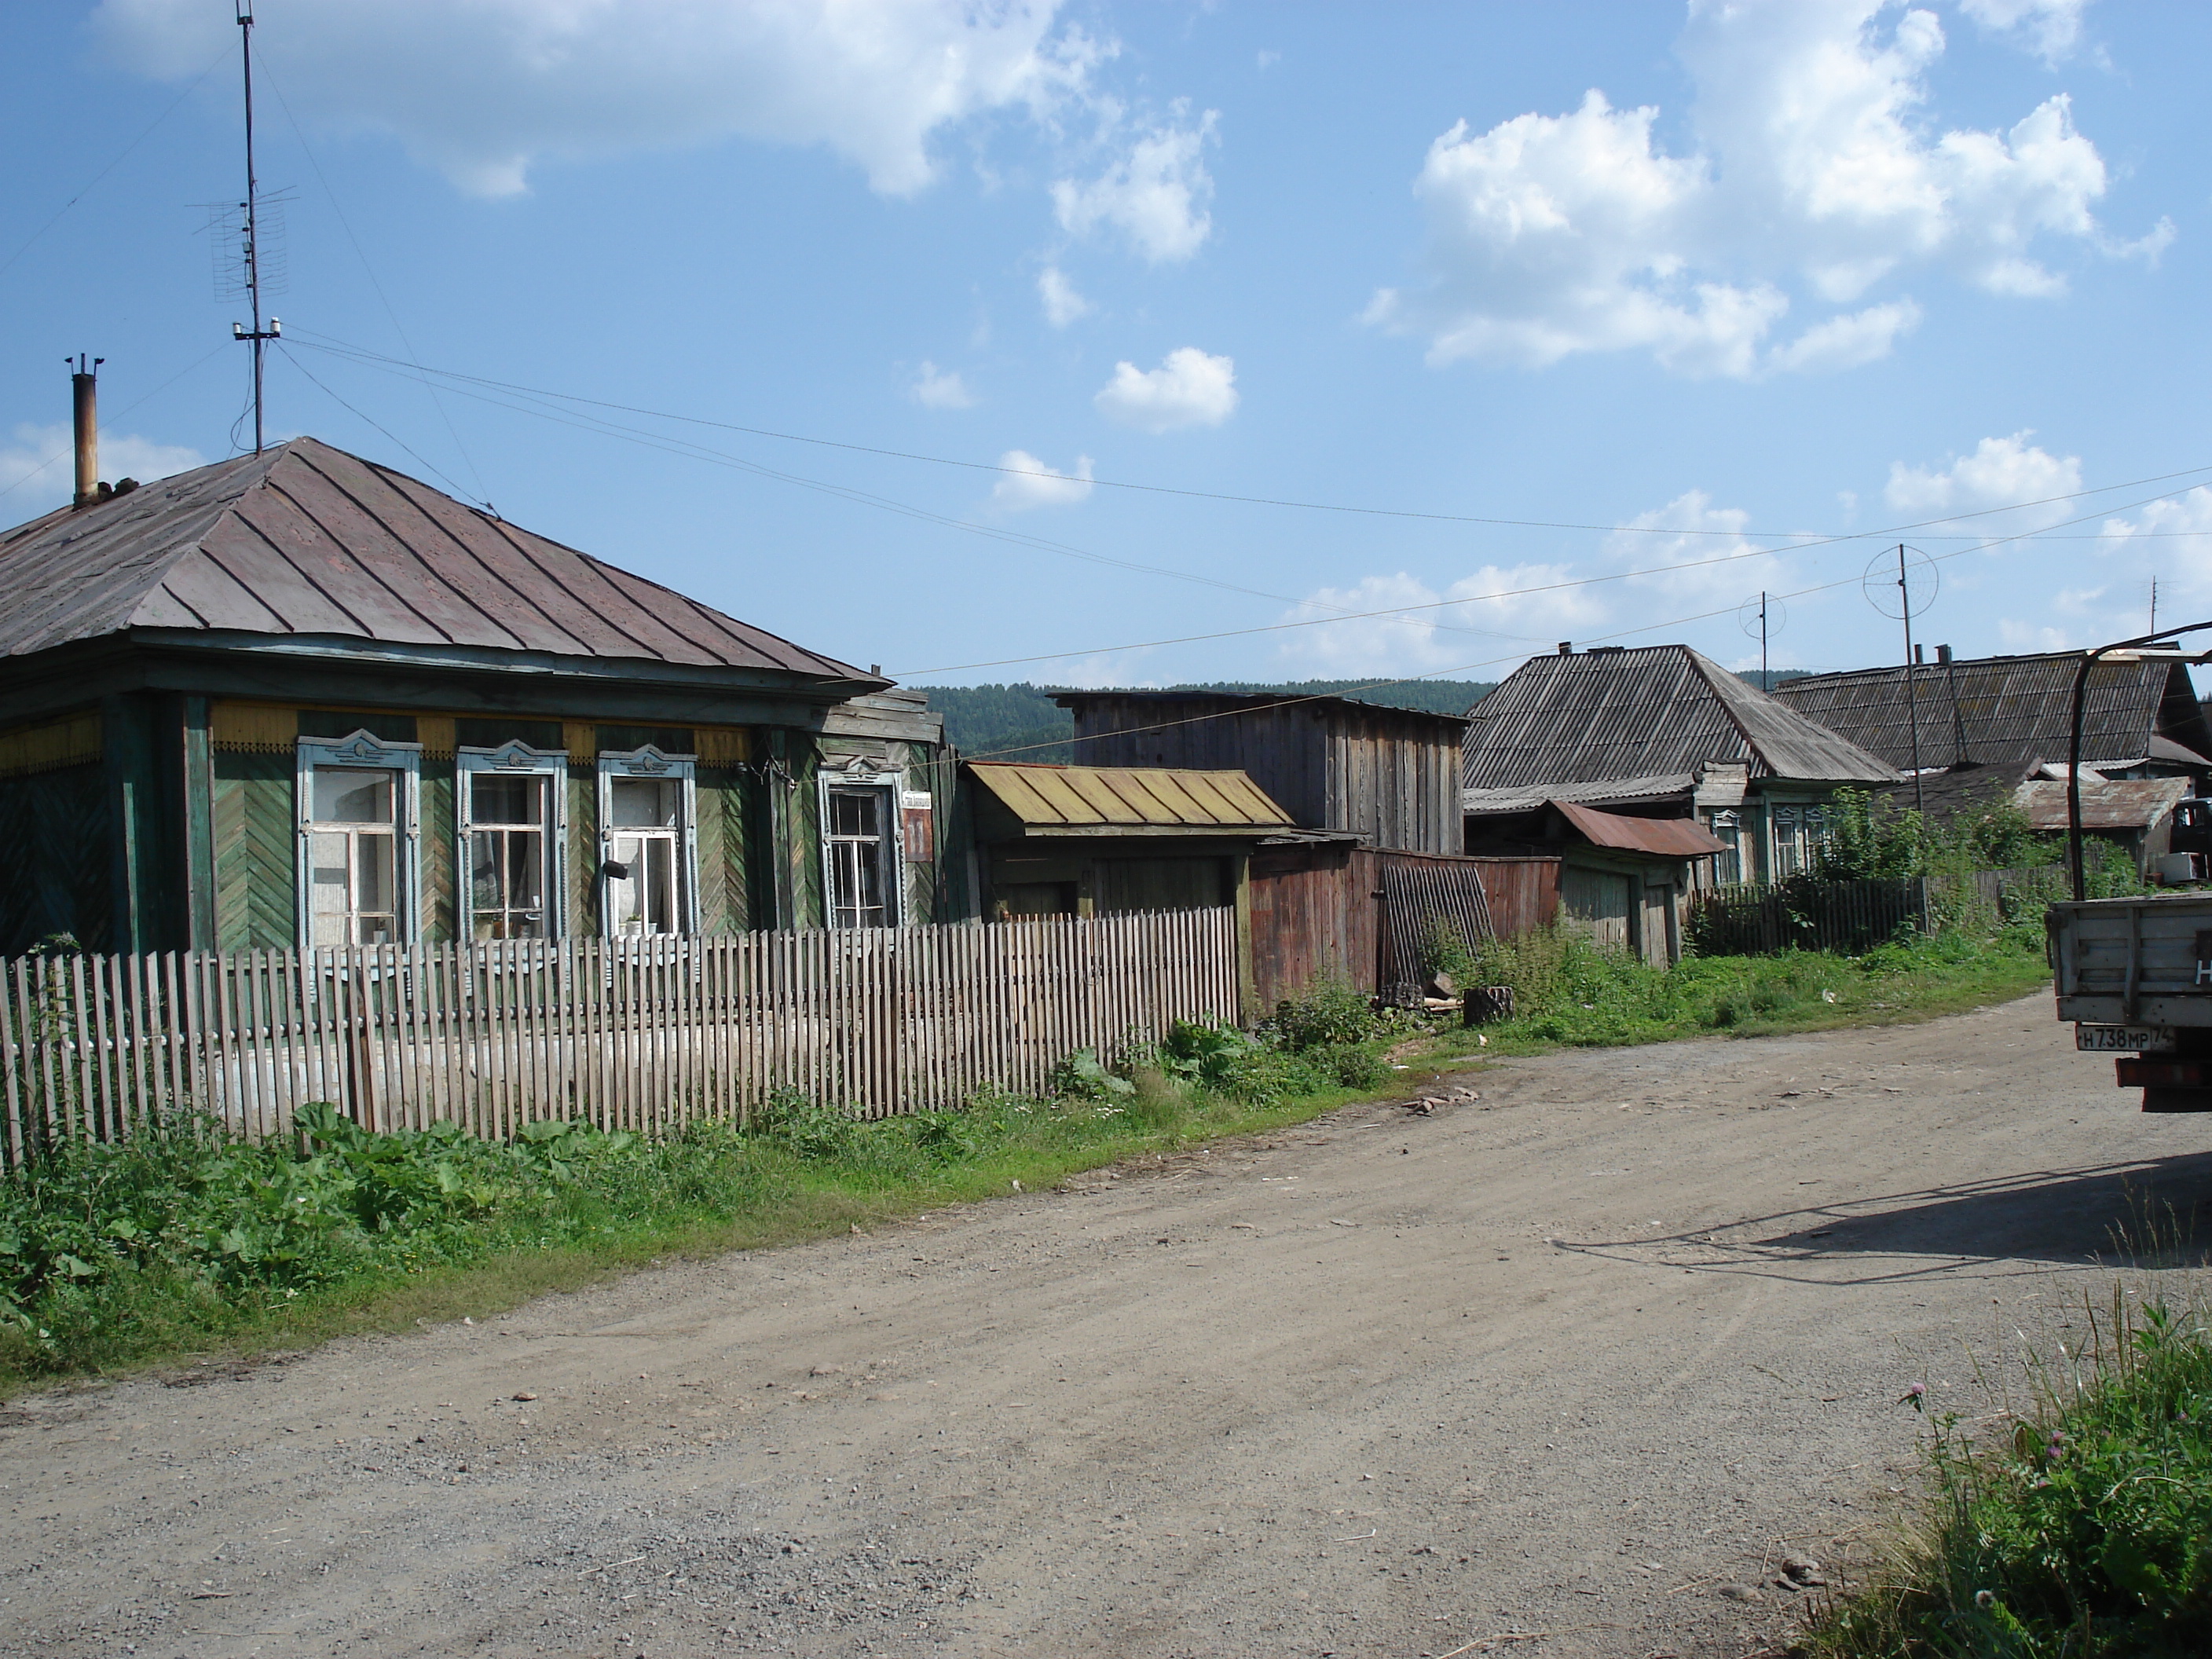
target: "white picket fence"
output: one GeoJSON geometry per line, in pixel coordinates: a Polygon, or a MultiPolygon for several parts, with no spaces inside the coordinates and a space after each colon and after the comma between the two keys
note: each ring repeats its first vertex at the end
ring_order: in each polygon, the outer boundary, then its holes
{"type": "Polygon", "coordinates": [[[1226,909],[865,930],[129,956],[50,955],[0,962],[0,1162],[15,1165],[60,1138],[120,1139],[156,1115],[192,1109],[252,1136],[283,1131],[301,1103],[330,1100],[368,1127],[419,1127],[446,1119],[490,1137],[538,1118],[584,1118],[600,1127],[662,1131],[698,1116],[742,1117],[781,1089],[872,1116],[956,1107],[982,1090],[1041,1092],[1057,1062],[1085,1046],[1106,1054],[1162,1036],[1174,1020],[1234,1020],[1238,1013],[1233,911],[1226,909]]]}

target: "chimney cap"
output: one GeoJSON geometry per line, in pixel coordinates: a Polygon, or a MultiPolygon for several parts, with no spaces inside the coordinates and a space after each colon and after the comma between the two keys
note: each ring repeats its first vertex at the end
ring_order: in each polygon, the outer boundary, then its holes
{"type": "Polygon", "coordinates": [[[1572,642],[1569,641],[1558,641],[1557,649],[1558,655],[1564,656],[1572,654],[1572,642]]]}

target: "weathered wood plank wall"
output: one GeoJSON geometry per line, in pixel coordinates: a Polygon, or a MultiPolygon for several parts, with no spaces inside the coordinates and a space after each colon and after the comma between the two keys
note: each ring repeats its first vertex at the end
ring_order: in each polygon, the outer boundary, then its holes
{"type": "Polygon", "coordinates": [[[873,1116],[957,1107],[983,1089],[1041,1093],[1058,1061],[1087,1046],[1107,1054],[1164,1035],[1172,1022],[1235,1020],[1238,1010],[1233,910],[882,929],[647,939],[23,958],[0,963],[0,1161],[17,1164],[60,1139],[118,1139],[157,1115],[197,1110],[250,1136],[283,1132],[301,1103],[327,1099],[372,1128],[422,1127],[441,1118],[494,1136],[538,1118],[583,1118],[602,1127],[664,1131],[693,1117],[741,1118],[782,1089],[873,1116]]]}

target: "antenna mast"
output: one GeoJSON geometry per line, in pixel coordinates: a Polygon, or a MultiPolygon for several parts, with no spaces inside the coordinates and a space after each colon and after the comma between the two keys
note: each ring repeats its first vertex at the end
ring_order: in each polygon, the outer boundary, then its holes
{"type": "Polygon", "coordinates": [[[236,20],[241,30],[246,191],[242,204],[244,280],[252,316],[251,329],[233,323],[234,338],[251,344],[254,436],[253,451],[258,454],[264,450],[264,356],[266,342],[281,337],[281,321],[272,317],[266,330],[263,327],[258,225],[258,196],[253,155],[253,113],[251,37],[253,23],[252,0],[236,0],[236,20]]]}

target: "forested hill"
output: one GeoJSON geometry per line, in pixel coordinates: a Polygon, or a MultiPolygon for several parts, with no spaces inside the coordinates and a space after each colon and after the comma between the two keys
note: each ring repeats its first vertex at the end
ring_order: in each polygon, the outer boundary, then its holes
{"type": "MultiPolygon", "coordinates": [[[[1051,701],[1060,688],[1018,683],[963,687],[927,686],[930,707],[945,715],[949,740],[972,757],[1006,750],[1005,758],[1061,763],[1069,761],[1073,716],[1051,701]]],[[[1217,683],[1166,689],[1287,696],[1346,695],[1364,702],[1460,715],[1493,688],[1490,683],[1423,680],[1372,689],[1358,680],[1310,680],[1290,683],[1217,683]]]]}

